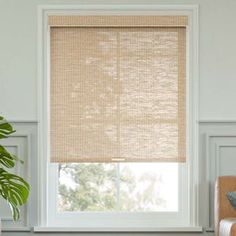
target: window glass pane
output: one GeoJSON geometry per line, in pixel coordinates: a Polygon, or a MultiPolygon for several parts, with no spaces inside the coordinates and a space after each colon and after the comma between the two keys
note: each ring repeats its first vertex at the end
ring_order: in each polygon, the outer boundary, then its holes
{"type": "Polygon", "coordinates": [[[178,164],[174,163],[124,163],[120,165],[120,206],[121,210],[130,211],[178,211],[178,164]]]}
{"type": "Polygon", "coordinates": [[[80,164],[71,163],[69,164],[63,164],[59,165],[58,209],[61,212],[70,211],[74,212],[81,211],[127,211],[131,212],[144,211],[178,211],[178,163],[122,163],[118,164],[112,163],[108,164],[100,163],[84,163],[80,164]]]}
{"type": "Polygon", "coordinates": [[[58,211],[104,211],[115,210],[116,204],[116,170],[116,164],[60,164],[59,169],[58,209],[58,211]]]}

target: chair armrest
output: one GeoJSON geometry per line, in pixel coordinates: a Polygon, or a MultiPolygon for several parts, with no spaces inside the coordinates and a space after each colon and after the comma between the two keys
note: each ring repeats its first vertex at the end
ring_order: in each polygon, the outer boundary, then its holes
{"type": "Polygon", "coordinates": [[[236,176],[221,176],[217,178],[215,186],[215,200],[214,204],[215,218],[215,232],[216,236],[219,236],[219,224],[222,219],[227,218],[236,218],[236,211],[231,205],[227,198],[226,193],[230,191],[236,191],[236,176]]]}

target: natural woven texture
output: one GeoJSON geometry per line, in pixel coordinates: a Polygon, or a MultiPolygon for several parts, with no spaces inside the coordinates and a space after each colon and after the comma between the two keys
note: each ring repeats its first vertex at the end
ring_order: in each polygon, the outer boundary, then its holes
{"type": "Polygon", "coordinates": [[[51,27],[51,101],[50,108],[51,158],[51,162],[110,162],[114,161],[141,162],[159,161],[164,162],[183,162],[186,158],[186,141],[185,82],[186,60],[185,55],[186,41],[186,32],[184,27],[101,27],[51,27]]]}
{"type": "Polygon", "coordinates": [[[168,27],[186,27],[188,22],[187,16],[137,16],[132,16],[49,16],[48,23],[50,26],[59,27],[63,26],[70,27],[76,26],[77,27],[106,27],[104,26],[113,27],[136,27],[140,26],[147,27],[161,27],[159,26],[168,27]]]}

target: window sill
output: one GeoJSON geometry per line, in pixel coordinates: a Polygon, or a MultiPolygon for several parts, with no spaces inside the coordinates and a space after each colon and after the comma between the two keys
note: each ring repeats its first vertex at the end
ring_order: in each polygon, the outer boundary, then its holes
{"type": "Polygon", "coordinates": [[[1,232],[30,232],[31,231],[31,227],[8,227],[10,228],[6,227],[3,227],[1,230],[1,232]]]}
{"type": "Polygon", "coordinates": [[[41,226],[38,226],[34,227],[34,232],[199,232],[197,233],[203,232],[203,230],[202,226],[176,227],[135,227],[129,228],[130,227],[120,228],[111,227],[113,228],[105,227],[96,227],[92,228],[82,227],[59,227],[41,226]]]}

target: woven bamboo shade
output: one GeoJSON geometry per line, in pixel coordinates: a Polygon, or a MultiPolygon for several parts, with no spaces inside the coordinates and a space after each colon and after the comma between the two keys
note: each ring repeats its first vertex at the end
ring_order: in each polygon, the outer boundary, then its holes
{"type": "Polygon", "coordinates": [[[51,95],[50,110],[50,152],[52,162],[111,162],[115,161],[138,162],[182,162],[186,160],[186,84],[185,80],[186,74],[186,32],[187,18],[183,16],[139,16],[91,16],[53,16],[49,18],[51,47],[50,52],[51,73],[50,84],[51,95]]]}

